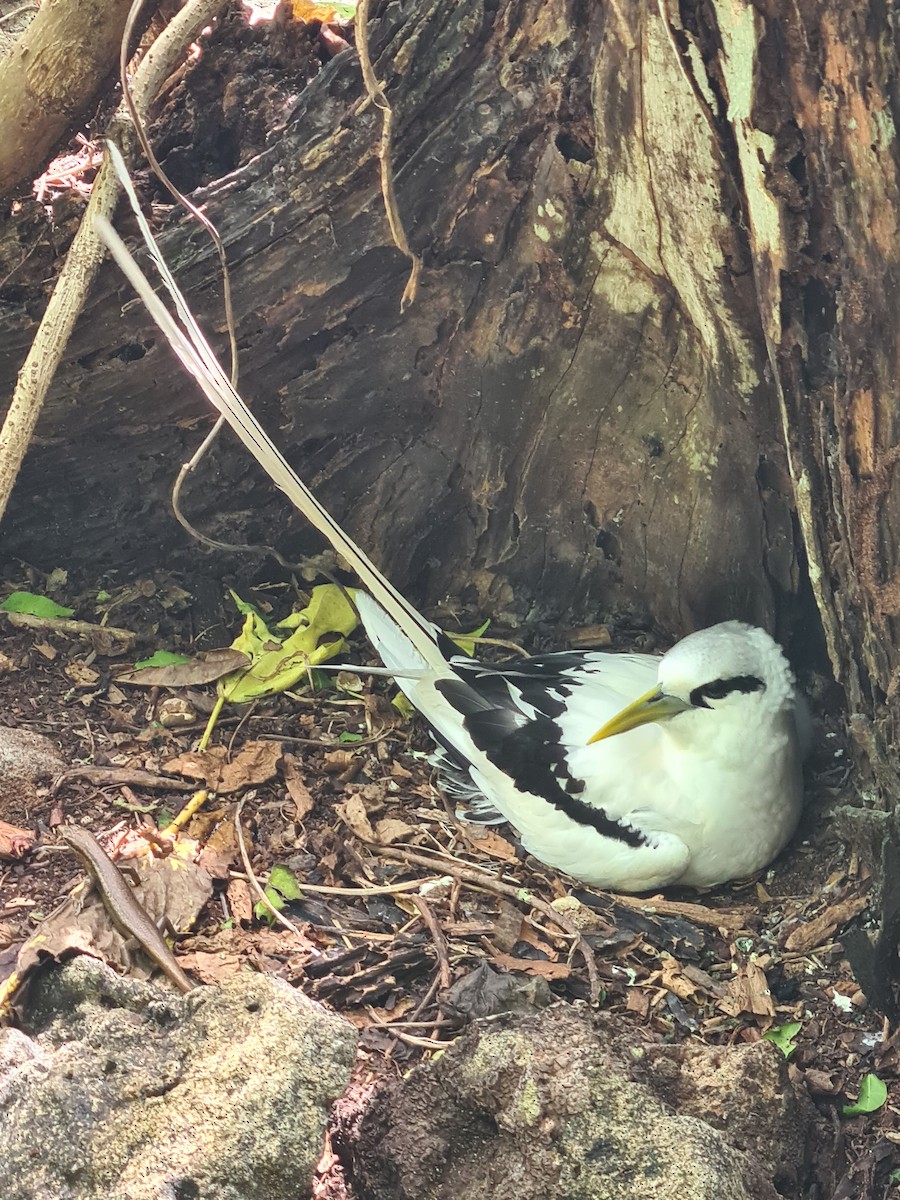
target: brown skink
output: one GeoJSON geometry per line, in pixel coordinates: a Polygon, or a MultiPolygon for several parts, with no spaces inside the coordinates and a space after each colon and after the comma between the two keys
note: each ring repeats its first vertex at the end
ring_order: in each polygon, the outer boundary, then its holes
{"type": "Polygon", "coordinates": [[[62,825],[58,831],[63,840],[81,861],[93,883],[112,921],[123,936],[134,939],[180,991],[185,993],[196,986],[179,965],[158,928],[133,893],[123,874],[87,829],[73,825],[62,825]]]}

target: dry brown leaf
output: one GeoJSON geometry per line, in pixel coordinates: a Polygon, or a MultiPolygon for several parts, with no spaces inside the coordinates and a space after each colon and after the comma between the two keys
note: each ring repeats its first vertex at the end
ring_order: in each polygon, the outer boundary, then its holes
{"type": "Polygon", "coordinates": [[[655,993],[648,988],[629,987],[626,993],[626,1009],[635,1013],[645,1019],[649,1016],[654,1000],[655,993]]]}
{"type": "Polygon", "coordinates": [[[212,747],[203,752],[189,751],[167,762],[164,769],[203,781],[210,790],[225,795],[247,787],[260,785],[275,777],[282,752],[280,742],[260,741],[247,741],[231,762],[226,761],[228,752],[224,746],[212,747]]]}
{"type": "Polygon", "coordinates": [[[211,952],[205,951],[192,951],[179,955],[179,965],[208,985],[218,984],[232,977],[245,967],[245,959],[240,955],[230,951],[211,952]]]}
{"type": "Polygon", "coordinates": [[[293,755],[285,753],[282,758],[282,773],[287,791],[295,807],[295,820],[302,823],[314,807],[314,800],[307,787],[302,777],[297,758],[293,755]]]}
{"type": "Polygon", "coordinates": [[[330,774],[339,774],[353,766],[358,756],[353,751],[342,749],[337,749],[324,754],[322,760],[323,770],[330,774]]]}
{"type": "Polygon", "coordinates": [[[515,847],[508,841],[492,829],[486,827],[460,822],[460,829],[467,841],[485,855],[507,862],[518,862],[518,857],[515,847]]]}
{"type": "Polygon", "coordinates": [[[96,684],[100,677],[98,672],[89,667],[84,663],[78,660],[74,660],[65,666],[64,673],[77,687],[90,687],[96,684]]]}
{"type": "Polygon", "coordinates": [[[816,947],[829,941],[839,926],[844,924],[860,913],[867,905],[866,897],[857,896],[828,907],[815,918],[796,928],[790,933],[785,942],[785,949],[790,952],[804,954],[816,947]]]}
{"type": "Polygon", "coordinates": [[[336,806],[336,810],[339,816],[358,837],[365,841],[373,842],[377,841],[374,830],[369,820],[362,798],[356,794],[352,794],[344,801],[336,806]]]}
{"type": "Polygon", "coordinates": [[[727,986],[725,995],[716,1002],[719,1010],[733,1017],[746,1013],[764,1017],[775,1017],[775,1008],[764,971],[754,963],[748,963],[739,969],[736,975],[727,986]]]}
{"type": "Polygon", "coordinates": [[[251,659],[246,653],[227,647],[199,653],[188,662],[128,671],[116,677],[116,682],[134,686],[165,687],[175,688],[201,685],[212,682],[249,664],[251,659]]]}
{"type": "Polygon", "coordinates": [[[386,697],[370,692],[363,697],[364,707],[370,732],[377,735],[406,724],[406,720],[394,707],[386,697]]]}
{"type": "Polygon", "coordinates": [[[236,924],[250,924],[253,919],[254,900],[247,882],[241,879],[233,879],[229,882],[226,892],[229,913],[236,924]]]}
{"type": "Polygon", "coordinates": [[[189,751],[179,755],[163,764],[163,770],[183,775],[203,782],[212,790],[217,791],[222,767],[227,756],[227,749],[222,746],[215,746],[203,751],[189,751]]]}
{"type": "Polygon", "coordinates": [[[250,786],[257,786],[269,781],[277,776],[278,767],[282,754],[282,745],[277,742],[259,740],[246,742],[232,761],[223,767],[220,790],[226,794],[250,786]]]}
{"type": "MultiPolygon", "coordinates": [[[[661,956],[662,967],[658,974],[658,981],[661,986],[681,1000],[690,1001],[698,998],[698,985],[686,975],[680,963],[670,954],[663,952],[661,956]]],[[[657,982],[655,976],[653,981],[657,982]]]]}
{"type": "Polygon", "coordinates": [[[836,1095],[841,1089],[840,1079],[835,1079],[835,1073],[811,1068],[800,1071],[800,1076],[812,1093],[826,1095],[836,1095]]]}
{"type": "Polygon", "coordinates": [[[384,845],[388,845],[407,840],[416,833],[416,829],[403,821],[395,818],[384,818],[376,822],[375,829],[378,841],[384,845]]]}
{"type": "Polygon", "coordinates": [[[0,821],[0,858],[17,859],[22,857],[32,849],[34,844],[34,835],[32,831],[0,821]]]}
{"type": "Polygon", "coordinates": [[[523,925],[523,919],[521,911],[508,901],[501,898],[499,902],[499,910],[498,915],[494,920],[491,940],[503,953],[508,953],[519,940],[523,925]]]}
{"type": "Polygon", "coordinates": [[[493,956],[493,962],[498,966],[511,971],[519,972],[539,977],[549,981],[568,978],[571,972],[569,967],[564,963],[515,958],[507,954],[500,953],[493,956]]]}

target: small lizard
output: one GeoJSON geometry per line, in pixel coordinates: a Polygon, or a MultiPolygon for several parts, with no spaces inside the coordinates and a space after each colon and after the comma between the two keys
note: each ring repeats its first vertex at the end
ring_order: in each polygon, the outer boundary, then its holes
{"type": "Polygon", "coordinates": [[[74,825],[62,825],[58,832],[63,840],[82,862],[115,926],[124,937],[133,938],[182,993],[187,992],[196,986],[179,965],[162,935],[147,912],[135,897],[123,874],[87,829],[74,825]]]}

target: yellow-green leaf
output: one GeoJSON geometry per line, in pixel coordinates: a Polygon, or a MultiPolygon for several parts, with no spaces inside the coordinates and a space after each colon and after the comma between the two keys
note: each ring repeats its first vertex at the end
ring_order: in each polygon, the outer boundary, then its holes
{"type": "Polygon", "coordinates": [[[464,655],[471,658],[475,653],[475,643],[474,639],[482,637],[490,625],[490,619],[487,619],[480,627],[470,633],[466,634],[447,635],[454,644],[458,646],[464,655]]]}
{"type": "Polygon", "coordinates": [[[295,631],[283,641],[273,635],[257,613],[247,613],[243,632],[231,645],[251,655],[251,663],[247,668],[225,677],[219,683],[220,694],[229,702],[242,703],[289,689],[306,676],[310,667],[326,661],[343,651],[345,638],[357,625],[356,615],[340,588],[332,584],[314,587],[308,608],[288,619],[295,631]],[[329,634],[336,635],[331,640],[322,641],[329,634]]]}

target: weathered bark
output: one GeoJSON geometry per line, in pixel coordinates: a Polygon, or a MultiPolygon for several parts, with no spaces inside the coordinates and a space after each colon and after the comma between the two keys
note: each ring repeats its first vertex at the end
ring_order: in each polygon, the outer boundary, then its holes
{"type": "MultiPolygon", "coordinates": [[[[355,56],[339,55],[305,90],[263,152],[199,193],[231,249],[243,359],[242,386],[304,477],[400,584],[421,600],[461,595],[481,610],[585,619],[621,606],[646,610],[675,632],[732,615],[816,635],[815,597],[832,662],[862,733],[891,719],[895,610],[892,465],[898,341],[890,304],[896,285],[897,159],[891,118],[894,51],[888,13],[874,7],[863,20],[837,0],[768,11],[728,2],[582,5],[575,0],[410,0],[376,9],[371,48],[397,118],[394,157],[399,208],[425,267],[417,303],[401,317],[398,304],[408,265],[392,246],[377,183],[378,111],[355,106],[362,92],[355,56]]],[[[4,535],[8,551],[51,563],[78,554],[106,566],[151,559],[167,525],[166,485],[196,434],[201,405],[144,318],[111,268],[76,333],[4,535]]],[[[289,555],[317,545],[237,450],[223,443],[185,501],[194,519],[214,533],[277,542],[289,555]]],[[[198,139],[228,153],[218,172],[234,167],[253,108],[252,77],[196,104],[198,139]]],[[[212,252],[196,229],[179,222],[161,240],[196,307],[220,328],[212,252]]],[[[6,383],[32,331],[22,290],[3,314],[6,383]]],[[[170,134],[171,161],[192,162],[170,134]]]]}
{"type": "MultiPolygon", "coordinates": [[[[307,478],[399,580],[432,597],[463,591],[481,609],[592,614],[618,604],[646,606],[673,629],[736,614],[772,624],[778,595],[798,587],[789,498],[773,391],[765,385],[747,251],[726,215],[737,203],[708,125],[694,121],[687,146],[671,137],[678,111],[694,102],[682,68],[654,14],[623,27],[615,11],[592,6],[584,16],[563,4],[509,3],[488,14],[480,3],[435,3],[392,8],[371,30],[378,71],[395,106],[397,187],[401,212],[426,265],[418,303],[401,319],[397,303],[407,263],[392,249],[377,184],[378,111],[350,112],[361,86],[353,56],[336,61],[310,86],[272,148],[202,196],[232,250],[244,358],[242,381],[307,478]]],[[[73,394],[81,396],[78,436],[92,446],[90,458],[66,465],[67,447],[43,448],[23,482],[19,518],[7,535],[9,547],[30,553],[51,509],[60,540],[43,538],[44,554],[60,556],[80,518],[79,549],[87,552],[115,509],[123,560],[151,549],[159,528],[147,521],[182,450],[172,425],[200,407],[139,311],[118,315],[126,291],[110,270],[73,341],[70,366],[60,377],[43,435],[56,440],[71,423],[73,394]],[[39,498],[48,469],[59,482],[52,497],[39,498]]],[[[242,460],[222,450],[231,487],[193,486],[188,503],[198,518],[228,529],[239,512],[247,534],[268,540],[287,523],[284,508],[242,460]]],[[[180,225],[164,241],[194,300],[209,310],[210,252],[196,231],[180,225]]]]}

